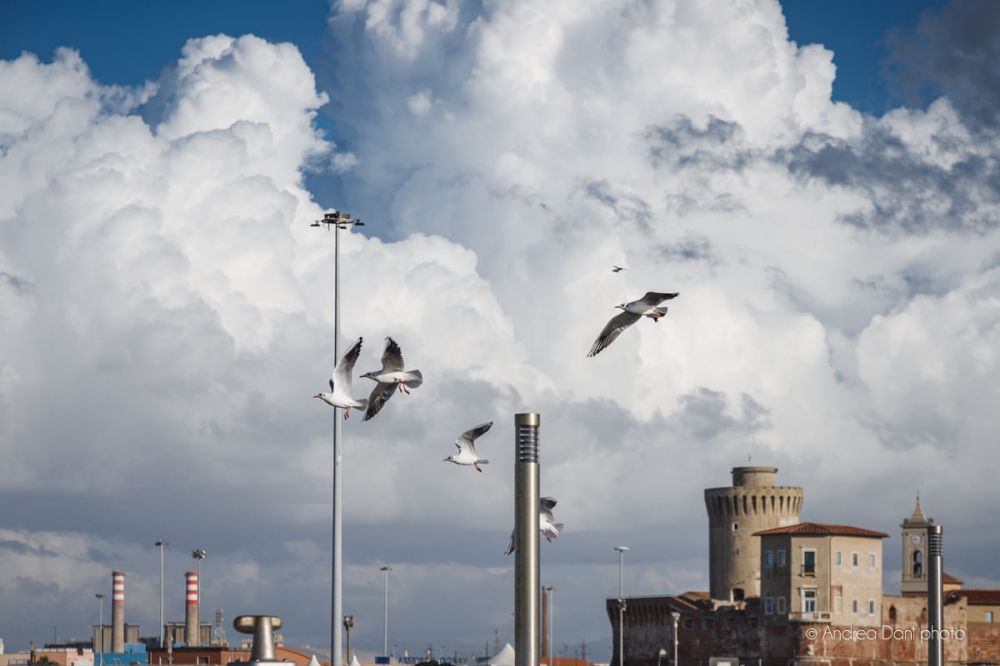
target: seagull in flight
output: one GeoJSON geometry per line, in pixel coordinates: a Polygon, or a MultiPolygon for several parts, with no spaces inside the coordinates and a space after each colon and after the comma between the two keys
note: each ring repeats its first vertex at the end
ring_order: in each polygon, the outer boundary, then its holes
{"type": "Polygon", "coordinates": [[[459,452],[444,459],[445,462],[450,462],[460,465],[473,465],[478,472],[483,472],[479,464],[488,464],[489,460],[479,457],[475,449],[475,440],[488,431],[492,426],[493,422],[488,422],[476,426],[460,435],[454,442],[459,452]]]}
{"type": "MultiPolygon", "coordinates": [[[[557,501],[553,498],[549,497],[541,497],[539,501],[539,531],[546,539],[550,543],[559,536],[564,526],[562,523],[554,523],[552,510],[556,505],[557,501]]],[[[505,554],[509,555],[515,551],[515,531],[512,530],[505,554]]]]}
{"type": "Polygon", "coordinates": [[[677,293],[647,292],[641,299],[627,303],[613,306],[624,311],[610,319],[595,341],[587,357],[594,356],[607,347],[626,329],[644,316],[649,317],[655,322],[667,314],[668,307],[657,307],[661,302],[675,298],[680,294],[677,293]]]}
{"type": "Polygon", "coordinates": [[[333,407],[339,407],[345,410],[343,416],[345,420],[349,418],[350,408],[364,409],[368,404],[368,399],[353,399],[351,387],[353,368],[361,350],[363,338],[359,338],[352,348],[348,351],[334,369],[329,380],[330,392],[319,393],[312,397],[322,400],[333,407]]]}
{"type": "Polygon", "coordinates": [[[624,267],[616,265],[613,265],[612,270],[613,273],[617,273],[627,269],[624,267]]]}
{"type": "Polygon", "coordinates": [[[386,337],[386,345],[381,359],[382,369],[366,373],[361,376],[377,382],[369,397],[364,421],[368,421],[377,414],[396,391],[410,393],[409,388],[418,388],[422,383],[422,373],[418,370],[406,370],[401,351],[399,345],[390,337],[386,337]]]}

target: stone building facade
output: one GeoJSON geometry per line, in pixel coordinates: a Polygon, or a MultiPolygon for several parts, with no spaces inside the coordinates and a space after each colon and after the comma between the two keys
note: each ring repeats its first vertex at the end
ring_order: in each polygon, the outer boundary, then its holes
{"type": "MultiPolygon", "coordinates": [[[[926,544],[916,538],[932,521],[924,516],[918,502],[913,514],[903,521],[903,595],[882,594],[883,539],[887,534],[859,527],[798,522],[802,501],[802,488],[774,486],[776,468],[734,468],[734,487],[705,490],[710,536],[710,592],[688,592],[678,595],[628,598],[624,621],[624,665],[619,665],[618,599],[605,600],[613,637],[612,666],[760,666],[914,666],[927,663],[928,633],[926,598],[926,544]]],[[[946,574],[943,641],[945,663],[949,666],[1000,666],[1000,590],[962,590],[960,580],[946,574]]]]}

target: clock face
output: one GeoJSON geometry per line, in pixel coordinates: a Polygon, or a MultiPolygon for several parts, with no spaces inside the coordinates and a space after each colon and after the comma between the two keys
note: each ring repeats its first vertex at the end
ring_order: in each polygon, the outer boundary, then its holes
{"type": "Polygon", "coordinates": [[[917,534],[913,534],[910,538],[912,544],[917,545],[921,543],[921,536],[917,534]]]}

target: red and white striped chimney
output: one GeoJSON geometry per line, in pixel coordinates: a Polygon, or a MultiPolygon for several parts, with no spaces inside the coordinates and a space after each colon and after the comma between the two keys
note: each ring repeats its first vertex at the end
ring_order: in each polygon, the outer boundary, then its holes
{"type": "Polygon", "coordinates": [[[200,646],[199,591],[199,581],[197,572],[189,572],[185,573],[186,581],[186,604],[185,627],[185,644],[189,647],[200,646]]]}
{"type": "Polygon", "coordinates": [[[125,631],[124,622],[125,580],[125,576],[124,572],[118,571],[112,571],[113,584],[112,607],[112,621],[111,652],[116,653],[124,653],[125,631]]]}

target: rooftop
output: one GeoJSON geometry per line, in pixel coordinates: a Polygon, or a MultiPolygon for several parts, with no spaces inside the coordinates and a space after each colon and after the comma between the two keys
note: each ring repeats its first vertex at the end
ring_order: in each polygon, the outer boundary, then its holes
{"type": "Polygon", "coordinates": [[[800,536],[845,536],[879,538],[885,538],[889,535],[882,532],[846,525],[816,523],[810,522],[803,522],[798,524],[755,532],[753,536],[760,536],[786,534],[800,536]]]}

